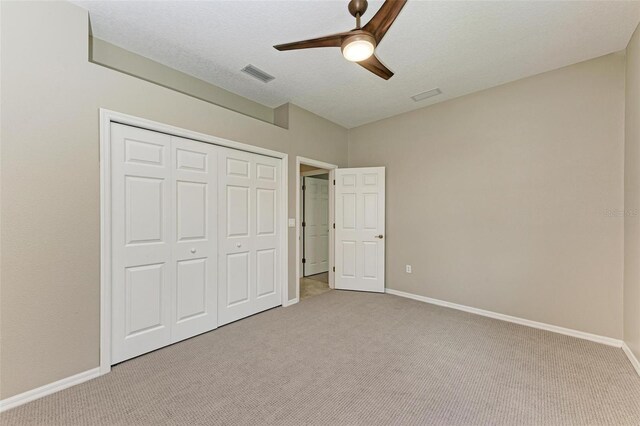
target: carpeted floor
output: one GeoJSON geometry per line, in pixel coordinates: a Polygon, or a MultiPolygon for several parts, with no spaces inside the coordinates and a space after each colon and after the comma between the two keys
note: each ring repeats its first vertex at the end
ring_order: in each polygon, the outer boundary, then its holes
{"type": "Polygon", "coordinates": [[[329,280],[329,277],[328,272],[324,272],[322,273],[321,273],[313,275],[306,277],[317,281],[323,282],[328,284],[329,280]]]}
{"type": "Polygon", "coordinates": [[[300,300],[306,299],[306,298],[319,295],[330,290],[328,283],[328,273],[322,273],[314,275],[300,278],[300,300]]]}
{"type": "Polygon", "coordinates": [[[276,308],[116,366],[110,374],[1,414],[1,425],[26,424],[95,425],[228,424],[338,425],[342,424],[531,425],[640,424],[640,379],[620,349],[384,294],[331,291],[287,308],[276,308]]]}

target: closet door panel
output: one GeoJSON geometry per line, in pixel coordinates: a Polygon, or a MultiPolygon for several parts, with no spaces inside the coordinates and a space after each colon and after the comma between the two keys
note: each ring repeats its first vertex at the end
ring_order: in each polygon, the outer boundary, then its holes
{"type": "Polygon", "coordinates": [[[280,161],[272,158],[230,149],[221,149],[219,160],[219,186],[220,220],[219,230],[220,272],[219,301],[219,323],[224,324],[256,313],[280,304],[279,263],[279,227],[277,218],[279,213],[279,196],[278,185],[280,177],[280,161]]]}
{"type": "Polygon", "coordinates": [[[170,302],[173,272],[172,258],[171,189],[170,136],[119,124],[111,124],[112,201],[112,360],[114,364],[169,344],[171,335],[171,307],[170,302]]]}
{"type": "Polygon", "coordinates": [[[280,160],[264,156],[254,155],[254,167],[256,178],[255,184],[256,204],[256,210],[253,218],[256,230],[255,238],[256,280],[256,297],[253,308],[258,312],[281,304],[281,300],[279,284],[280,280],[279,272],[279,240],[280,232],[278,220],[279,215],[280,197],[279,185],[280,179],[280,160]]]}
{"type": "Polygon", "coordinates": [[[252,302],[255,298],[255,252],[254,242],[255,226],[251,219],[255,214],[255,177],[252,173],[252,154],[235,150],[221,148],[219,155],[219,203],[220,207],[219,234],[219,246],[220,254],[219,261],[218,316],[220,325],[225,324],[250,315],[254,313],[252,302]]]}
{"type": "Polygon", "coordinates": [[[213,145],[172,136],[173,189],[174,199],[172,219],[174,241],[173,256],[175,264],[174,271],[172,303],[172,343],[217,328],[217,220],[218,216],[217,193],[217,147],[213,145]]]}

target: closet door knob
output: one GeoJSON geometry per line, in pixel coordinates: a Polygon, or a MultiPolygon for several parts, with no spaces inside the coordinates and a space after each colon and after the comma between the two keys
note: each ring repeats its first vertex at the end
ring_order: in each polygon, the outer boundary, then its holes
{"type": "Polygon", "coordinates": [[[191,248],[190,251],[192,253],[196,253],[196,249],[195,248],[191,248]]]}
{"type": "Polygon", "coordinates": [[[241,248],[242,245],[239,243],[237,243],[236,246],[237,248],[241,248]]]}

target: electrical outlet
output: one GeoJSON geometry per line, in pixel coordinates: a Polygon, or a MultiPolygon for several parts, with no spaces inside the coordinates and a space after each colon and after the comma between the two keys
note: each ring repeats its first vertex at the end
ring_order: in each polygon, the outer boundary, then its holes
{"type": "Polygon", "coordinates": [[[294,218],[289,218],[288,222],[288,226],[292,228],[295,228],[296,226],[296,219],[294,218]]]}
{"type": "Polygon", "coordinates": [[[406,265],[405,270],[406,268],[406,273],[412,274],[410,273],[412,273],[412,266],[410,265],[406,265]]]}

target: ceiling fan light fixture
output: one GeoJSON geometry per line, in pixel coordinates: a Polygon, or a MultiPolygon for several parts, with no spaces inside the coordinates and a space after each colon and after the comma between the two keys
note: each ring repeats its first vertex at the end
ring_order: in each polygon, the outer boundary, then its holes
{"type": "Polygon", "coordinates": [[[276,45],[273,47],[279,51],[317,48],[340,47],[344,58],[357,64],[386,81],[395,74],[381,62],[375,52],[376,47],[383,39],[388,30],[394,22],[407,2],[407,0],[385,0],[375,14],[365,25],[361,25],[361,19],[367,8],[367,0],[350,0],[348,7],[349,13],[356,18],[356,26],[353,30],[295,42],[276,45]]]}
{"type": "Polygon", "coordinates": [[[348,60],[352,62],[359,62],[368,59],[374,52],[376,45],[374,37],[371,35],[364,32],[347,37],[342,44],[341,48],[343,56],[348,60]]]}

